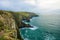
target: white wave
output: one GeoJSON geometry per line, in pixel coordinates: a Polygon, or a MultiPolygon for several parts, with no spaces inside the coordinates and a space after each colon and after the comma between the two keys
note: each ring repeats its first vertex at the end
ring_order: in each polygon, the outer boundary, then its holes
{"type": "Polygon", "coordinates": [[[35,26],[34,26],[31,28],[28,29],[35,30],[39,28],[35,26]]]}
{"type": "Polygon", "coordinates": [[[27,29],[25,28],[20,28],[23,29],[27,29]]]}
{"type": "Polygon", "coordinates": [[[49,34],[50,35],[46,35],[45,38],[45,40],[55,40],[55,37],[54,36],[49,34]]]}
{"type": "Polygon", "coordinates": [[[28,38],[24,38],[24,40],[30,40],[28,38]]]}
{"type": "Polygon", "coordinates": [[[30,24],[28,22],[22,21],[23,22],[26,24],[30,24]]]}
{"type": "MultiPolygon", "coordinates": [[[[38,29],[38,27],[30,24],[32,27],[26,28],[28,27],[24,28],[20,28],[23,29],[29,29],[34,30],[38,29]]],[[[26,32],[27,32],[27,31],[26,30],[26,32]]]]}

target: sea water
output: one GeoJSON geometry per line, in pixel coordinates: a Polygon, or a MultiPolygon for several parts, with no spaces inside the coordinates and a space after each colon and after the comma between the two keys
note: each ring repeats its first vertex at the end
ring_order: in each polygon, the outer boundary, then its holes
{"type": "Polygon", "coordinates": [[[30,22],[28,23],[27,21],[26,23],[31,25],[32,26],[34,27],[32,28],[24,28],[20,29],[20,32],[22,33],[20,33],[23,39],[26,40],[60,40],[60,14],[53,14],[49,15],[39,15],[39,17],[36,17],[32,18],[30,22]]]}

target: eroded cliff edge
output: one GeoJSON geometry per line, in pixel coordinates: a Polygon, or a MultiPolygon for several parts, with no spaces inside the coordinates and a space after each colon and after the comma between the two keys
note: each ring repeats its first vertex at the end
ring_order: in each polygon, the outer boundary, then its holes
{"type": "Polygon", "coordinates": [[[21,37],[19,29],[25,27],[30,27],[30,25],[28,24],[23,23],[22,20],[26,20],[26,21],[30,22],[30,19],[35,16],[39,16],[31,12],[18,12],[8,11],[0,10],[0,40],[23,40],[21,37]]]}

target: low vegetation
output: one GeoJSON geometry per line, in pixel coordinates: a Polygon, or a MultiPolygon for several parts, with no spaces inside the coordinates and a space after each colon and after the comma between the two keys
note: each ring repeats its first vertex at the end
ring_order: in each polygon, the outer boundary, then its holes
{"type": "Polygon", "coordinates": [[[0,10],[0,40],[23,40],[20,35],[19,31],[19,27],[21,27],[21,23],[23,19],[26,20],[31,20],[29,19],[33,16],[36,16],[36,14],[29,12],[16,12],[10,11],[0,10]]]}

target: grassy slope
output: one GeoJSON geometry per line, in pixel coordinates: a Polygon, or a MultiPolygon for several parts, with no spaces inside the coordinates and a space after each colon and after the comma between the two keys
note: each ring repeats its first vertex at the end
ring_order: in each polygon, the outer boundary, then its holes
{"type": "MultiPolygon", "coordinates": [[[[29,18],[30,19],[31,16],[34,16],[35,14],[30,12],[12,12],[12,11],[4,11],[4,10],[0,10],[0,34],[1,36],[0,36],[0,40],[15,40],[16,39],[16,40],[19,40],[17,39],[17,31],[19,32],[18,30],[18,27],[16,27],[21,25],[21,22],[23,18],[26,18],[26,19],[29,18]]],[[[19,34],[19,33],[18,33],[19,34]]],[[[21,37],[20,38],[21,38],[21,37]]],[[[22,39],[21,39],[22,40],[22,39]]]]}

